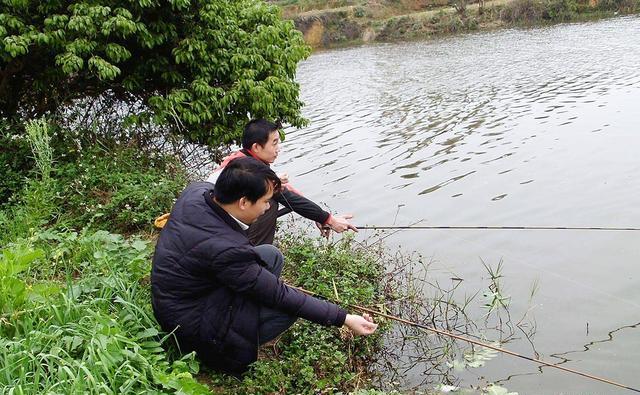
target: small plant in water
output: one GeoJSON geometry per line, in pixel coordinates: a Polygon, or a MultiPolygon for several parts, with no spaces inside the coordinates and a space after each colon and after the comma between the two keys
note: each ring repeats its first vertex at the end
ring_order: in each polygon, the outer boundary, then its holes
{"type": "Polygon", "coordinates": [[[482,294],[486,301],[484,306],[487,310],[487,316],[499,309],[507,309],[509,303],[510,297],[504,294],[502,288],[500,281],[502,277],[502,268],[503,262],[501,259],[495,269],[481,260],[482,263],[490,277],[490,283],[488,287],[488,291],[482,294]]]}

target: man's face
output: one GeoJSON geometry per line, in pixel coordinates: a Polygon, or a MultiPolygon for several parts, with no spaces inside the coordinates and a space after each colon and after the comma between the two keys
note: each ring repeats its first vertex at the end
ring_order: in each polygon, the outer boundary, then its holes
{"type": "Polygon", "coordinates": [[[254,203],[247,200],[245,204],[243,213],[244,217],[242,220],[245,224],[250,224],[256,221],[258,217],[265,213],[269,209],[270,205],[269,201],[270,201],[273,195],[273,186],[270,186],[268,192],[254,203]]]}
{"type": "Polygon", "coordinates": [[[276,159],[280,150],[280,136],[278,130],[275,130],[270,133],[267,141],[263,147],[259,143],[254,143],[251,150],[259,159],[269,164],[273,163],[276,159]]]}

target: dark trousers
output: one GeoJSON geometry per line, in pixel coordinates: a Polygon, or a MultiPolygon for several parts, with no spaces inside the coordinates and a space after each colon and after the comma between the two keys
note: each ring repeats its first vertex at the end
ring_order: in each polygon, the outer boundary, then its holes
{"type": "MultiPolygon", "coordinates": [[[[289,328],[298,318],[270,307],[262,306],[260,310],[259,319],[259,331],[258,336],[259,344],[264,344],[274,339],[289,328]]],[[[284,263],[284,259],[282,254],[275,246],[268,244],[255,246],[255,251],[257,252],[264,264],[265,268],[279,278],[282,271],[284,263]]]]}

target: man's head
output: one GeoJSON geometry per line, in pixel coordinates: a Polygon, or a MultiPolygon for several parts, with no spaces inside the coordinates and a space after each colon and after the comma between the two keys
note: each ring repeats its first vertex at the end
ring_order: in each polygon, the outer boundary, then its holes
{"type": "Polygon", "coordinates": [[[245,224],[251,224],[269,208],[269,202],[274,192],[280,189],[281,183],[276,174],[265,164],[253,158],[246,158],[233,159],[221,173],[216,182],[214,190],[214,199],[227,211],[245,224]]]}
{"type": "Polygon", "coordinates": [[[279,130],[282,126],[278,123],[273,123],[263,119],[257,119],[249,122],[245,127],[242,140],[242,144],[243,148],[251,151],[258,158],[264,162],[270,164],[274,162],[278,155],[280,148],[280,137],[279,130]]]}

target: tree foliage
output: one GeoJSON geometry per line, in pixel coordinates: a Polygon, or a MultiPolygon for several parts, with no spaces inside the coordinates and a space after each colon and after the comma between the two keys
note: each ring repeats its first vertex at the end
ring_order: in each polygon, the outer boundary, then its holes
{"type": "Polygon", "coordinates": [[[309,55],[309,49],[290,21],[283,21],[277,8],[258,0],[219,1],[213,0],[0,0],[0,117],[19,122],[45,114],[60,114],[65,107],[79,99],[104,95],[117,98],[119,103],[141,108],[128,121],[151,122],[178,130],[190,141],[215,145],[237,141],[239,131],[250,116],[276,119],[300,127],[307,121],[300,115],[299,87],[294,78],[298,62],[309,55]]]}

